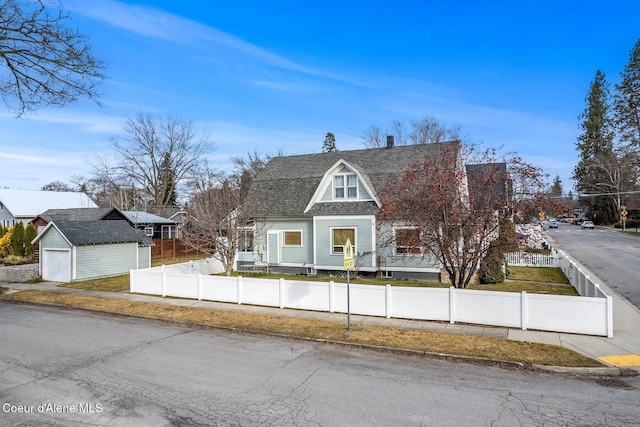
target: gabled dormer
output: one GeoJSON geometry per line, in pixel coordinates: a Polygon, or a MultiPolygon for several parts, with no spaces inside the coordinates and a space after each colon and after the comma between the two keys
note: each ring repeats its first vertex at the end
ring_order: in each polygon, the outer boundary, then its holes
{"type": "Polygon", "coordinates": [[[342,159],[341,159],[327,170],[324,175],[314,194],[305,209],[305,214],[313,206],[317,203],[327,203],[374,202],[379,208],[381,204],[376,196],[368,176],[360,171],[357,167],[342,159]]]}

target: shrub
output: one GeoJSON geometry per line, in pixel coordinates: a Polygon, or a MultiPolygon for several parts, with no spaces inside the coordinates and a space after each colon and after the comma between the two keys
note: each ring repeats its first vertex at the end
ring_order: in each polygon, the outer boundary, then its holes
{"type": "Polygon", "coordinates": [[[14,227],[11,238],[11,244],[12,254],[18,257],[23,257],[25,252],[24,241],[25,233],[24,224],[21,222],[17,222],[14,227]]]}
{"type": "Polygon", "coordinates": [[[505,277],[502,266],[505,252],[517,251],[517,243],[518,239],[515,227],[512,221],[508,219],[504,219],[500,225],[499,235],[497,239],[490,243],[487,254],[480,264],[479,271],[479,282],[484,284],[504,283],[505,277]]]}
{"type": "Polygon", "coordinates": [[[11,247],[11,238],[13,230],[13,227],[8,227],[10,228],[6,229],[4,234],[0,239],[0,257],[4,257],[8,255],[11,247]]]}
{"type": "Polygon", "coordinates": [[[35,249],[32,243],[31,243],[33,239],[37,236],[37,230],[33,224],[30,224],[26,227],[24,235],[25,251],[25,256],[29,258],[33,257],[35,253],[35,249]]]}

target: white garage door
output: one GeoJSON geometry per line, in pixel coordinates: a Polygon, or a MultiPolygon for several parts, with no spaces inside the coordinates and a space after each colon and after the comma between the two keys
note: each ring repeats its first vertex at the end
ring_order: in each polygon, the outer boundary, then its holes
{"type": "Polygon", "coordinates": [[[42,276],[43,280],[61,282],[70,282],[70,251],[66,250],[51,250],[45,249],[43,255],[43,267],[42,276]]]}

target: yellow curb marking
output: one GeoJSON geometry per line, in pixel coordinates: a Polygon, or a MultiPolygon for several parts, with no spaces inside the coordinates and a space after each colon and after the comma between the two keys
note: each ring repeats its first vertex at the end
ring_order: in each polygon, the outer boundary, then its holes
{"type": "Polygon", "coordinates": [[[640,356],[633,354],[627,354],[629,355],[608,356],[604,357],[600,357],[599,359],[611,365],[619,367],[636,366],[640,366],[640,356]]]}

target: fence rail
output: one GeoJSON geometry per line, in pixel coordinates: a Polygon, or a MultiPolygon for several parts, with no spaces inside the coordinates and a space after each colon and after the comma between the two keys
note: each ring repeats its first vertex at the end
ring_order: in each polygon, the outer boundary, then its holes
{"type": "Polygon", "coordinates": [[[505,253],[505,260],[508,265],[516,266],[537,267],[558,267],[557,258],[557,254],[553,250],[551,254],[545,254],[526,252],[521,251],[519,252],[505,253]]]}
{"type": "Polygon", "coordinates": [[[374,316],[467,323],[604,336],[612,337],[613,329],[611,299],[587,278],[580,278],[581,271],[572,274],[590,296],[563,296],[483,291],[449,288],[424,288],[351,284],[348,296],[346,284],[332,282],[312,282],[293,280],[276,280],[240,277],[210,276],[221,269],[212,259],[180,265],[160,267],[130,271],[130,289],[132,293],[139,293],[241,304],[247,304],[297,309],[346,313],[349,300],[349,313],[374,316]]]}

